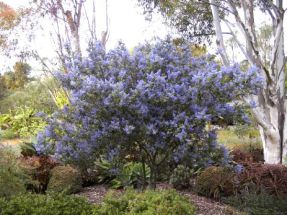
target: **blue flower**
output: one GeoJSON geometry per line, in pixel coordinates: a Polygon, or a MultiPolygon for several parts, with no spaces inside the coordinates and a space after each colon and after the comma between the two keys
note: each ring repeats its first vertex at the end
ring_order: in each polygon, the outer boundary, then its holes
{"type": "Polygon", "coordinates": [[[244,170],[244,166],[240,164],[238,164],[234,167],[234,171],[238,174],[241,174],[244,170]]]}

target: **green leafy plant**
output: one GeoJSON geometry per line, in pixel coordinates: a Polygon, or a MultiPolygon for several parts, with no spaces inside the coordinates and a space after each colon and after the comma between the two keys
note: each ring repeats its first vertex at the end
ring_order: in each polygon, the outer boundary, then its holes
{"type": "Polygon", "coordinates": [[[51,170],[51,176],[47,189],[48,192],[63,192],[67,194],[75,193],[79,191],[81,188],[82,183],[81,178],[81,177],[78,170],[69,165],[65,166],[57,166],[51,170]]]}
{"type": "Polygon", "coordinates": [[[34,143],[31,141],[29,141],[25,142],[27,141],[20,143],[20,147],[21,153],[23,156],[35,156],[37,154],[36,150],[34,146],[34,143]]]}
{"type": "Polygon", "coordinates": [[[127,187],[132,186],[135,188],[143,189],[142,188],[146,187],[147,183],[147,181],[150,177],[150,169],[147,165],[143,166],[143,164],[135,162],[129,162],[124,165],[123,166],[116,175],[116,176],[111,182],[112,187],[115,188],[127,187]]]}
{"type": "Polygon", "coordinates": [[[79,197],[71,196],[66,196],[61,194],[53,195],[26,194],[15,196],[8,200],[0,199],[0,215],[33,215],[31,214],[38,215],[91,215],[93,212],[93,206],[84,199],[79,197]]]}
{"type": "Polygon", "coordinates": [[[128,162],[125,164],[121,164],[117,163],[117,166],[113,163],[103,159],[101,159],[101,161],[96,162],[96,166],[97,178],[98,183],[106,183],[111,185],[111,187],[116,189],[125,187],[129,187],[131,186],[135,188],[139,188],[140,189],[145,187],[150,176],[150,168],[147,166],[137,162],[128,162]]]}
{"type": "Polygon", "coordinates": [[[108,194],[105,198],[103,203],[98,207],[95,214],[100,215],[137,215],[191,215],[195,214],[195,207],[190,203],[188,199],[184,197],[179,195],[175,190],[170,190],[154,191],[148,190],[144,192],[138,192],[129,190],[122,194],[112,192],[108,194]]]}
{"type": "Polygon", "coordinates": [[[10,113],[0,115],[0,126],[4,131],[7,130],[13,131],[17,136],[22,137],[26,137],[35,136],[39,131],[43,129],[46,123],[45,122],[42,118],[36,116],[37,111],[35,109],[27,107],[21,107],[14,110],[9,112],[10,113]]]}
{"type": "Polygon", "coordinates": [[[62,109],[64,106],[69,104],[70,103],[69,98],[67,92],[63,89],[59,89],[55,94],[55,100],[56,106],[60,109],[62,109]]]}

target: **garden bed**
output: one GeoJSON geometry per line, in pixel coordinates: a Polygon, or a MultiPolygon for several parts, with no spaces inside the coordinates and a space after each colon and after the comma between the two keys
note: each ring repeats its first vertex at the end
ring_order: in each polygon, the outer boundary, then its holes
{"type": "MultiPolygon", "coordinates": [[[[240,215],[241,213],[236,211],[235,209],[231,207],[217,201],[207,198],[199,196],[191,192],[186,190],[187,191],[180,191],[181,194],[187,197],[193,202],[196,207],[198,215],[240,215]]],[[[99,204],[102,202],[105,195],[109,190],[110,189],[106,186],[102,185],[98,185],[94,186],[88,187],[82,189],[80,193],[76,194],[82,196],[88,199],[89,202],[93,204],[99,204]]],[[[163,189],[170,188],[170,184],[159,183],[161,184],[157,184],[157,189],[163,189]]],[[[113,190],[120,193],[124,191],[120,189],[121,190],[113,190]]]]}

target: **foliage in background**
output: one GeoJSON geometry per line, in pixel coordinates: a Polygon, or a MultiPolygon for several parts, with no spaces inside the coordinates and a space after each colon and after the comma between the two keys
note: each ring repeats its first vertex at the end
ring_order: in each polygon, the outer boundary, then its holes
{"type": "Polygon", "coordinates": [[[6,96],[0,100],[0,113],[9,113],[10,110],[14,110],[18,108],[28,107],[34,109],[38,112],[44,112],[48,114],[54,112],[57,108],[50,94],[49,93],[49,88],[46,86],[51,85],[51,80],[47,79],[42,81],[40,80],[33,81],[28,83],[23,89],[19,89],[11,91],[11,90],[7,92],[6,96]]]}
{"type": "Polygon", "coordinates": [[[55,102],[58,109],[61,109],[68,105],[69,105],[70,102],[69,99],[67,92],[63,89],[59,89],[55,94],[55,102]]]}
{"type": "Polygon", "coordinates": [[[240,149],[234,149],[230,152],[231,158],[232,156],[232,161],[233,161],[240,164],[249,163],[255,163],[259,162],[263,163],[264,161],[263,150],[261,149],[256,149],[258,148],[252,149],[252,148],[248,150],[250,151],[244,151],[240,149]]]}
{"type": "Polygon", "coordinates": [[[188,43],[176,47],[169,38],[153,44],[147,44],[136,48],[131,55],[122,43],[115,49],[108,52],[99,44],[91,48],[89,57],[82,60],[76,58],[71,62],[67,62],[68,74],[60,74],[59,77],[65,88],[71,90],[71,105],[54,114],[44,132],[39,133],[38,138],[37,150],[41,153],[51,153],[66,162],[75,163],[82,159],[86,161],[93,160],[101,153],[105,154],[107,159],[122,158],[132,154],[136,162],[144,162],[151,168],[151,186],[155,185],[157,170],[161,164],[171,160],[179,161],[186,157],[191,157],[195,160],[201,160],[207,164],[214,162],[209,154],[218,149],[214,133],[206,131],[206,124],[217,118],[238,115],[242,114],[238,106],[228,104],[233,100],[249,93],[256,93],[262,80],[256,73],[256,68],[252,68],[246,72],[242,72],[238,65],[220,68],[218,64],[208,57],[193,58],[188,43]]]}
{"type": "Polygon", "coordinates": [[[218,142],[224,145],[230,149],[239,149],[246,152],[249,152],[254,149],[262,149],[262,144],[260,138],[259,133],[257,129],[249,125],[235,125],[235,126],[217,130],[218,142]]]}
{"type": "Polygon", "coordinates": [[[71,196],[67,196],[60,194],[54,195],[24,194],[26,195],[21,195],[13,196],[10,200],[5,200],[0,198],[0,215],[30,215],[34,214],[34,215],[38,214],[45,215],[89,215],[93,214],[93,206],[84,199],[79,197],[71,196]]]}
{"type": "Polygon", "coordinates": [[[44,120],[41,118],[36,116],[37,113],[35,109],[27,107],[23,107],[22,109],[21,107],[14,110],[9,113],[4,114],[0,114],[0,126],[1,130],[6,130],[13,131],[19,137],[28,137],[35,136],[38,132],[44,128],[46,124],[44,120]]]}
{"type": "Polygon", "coordinates": [[[24,62],[18,61],[20,62],[16,62],[13,67],[13,71],[10,71],[6,72],[2,75],[0,75],[1,83],[3,84],[4,90],[13,89],[11,90],[18,89],[22,89],[27,82],[28,84],[29,78],[29,76],[31,69],[30,65],[24,62]]]}
{"type": "Polygon", "coordinates": [[[111,192],[105,198],[102,204],[98,207],[96,215],[116,214],[119,215],[136,215],[144,214],[163,215],[161,214],[170,215],[194,215],[196,210],[194,206],[190,202],[187,198],[180,195],[174,190],[170,190],[154,191],[148,190],[144,192],[139,192],[128,190],[123,194],[119,194],[111,192]]]}
{"type": "Polygon", "coordinates": [[[25,184],[26,184],[31,181],[30,180],[28,176],[23,172],[19,166],[19,163],[17,159],[18,158],[15,152],[12,148],[8,147],[5,147],[0,145],[0,197],[3,197],[8,198],[12,196],[20,193],[24,193],[26,191],[25,184]]]}
{"type": "MultiPolygon", "coordinates": [[[[159,12],[166,20],[169,25],[175,27],[181,35],[187,38],[193,42],[198,44],[209,40],[210,36],[214,34],[213,23],[213,19],[212,15],[211,10],[208,4],[203,1],[194,1],[196,0],[188,1],[180,1],[168,0],[164,1],[156,0],[138,0],[139,4],[144,8],[144,12],[149,16],[154,12],[159,12]]],[[[221,11],[221,15],[224,15],[223,11],[221,11]]],[[[216,2],[220,4],[220,1],[216,2]]]]}

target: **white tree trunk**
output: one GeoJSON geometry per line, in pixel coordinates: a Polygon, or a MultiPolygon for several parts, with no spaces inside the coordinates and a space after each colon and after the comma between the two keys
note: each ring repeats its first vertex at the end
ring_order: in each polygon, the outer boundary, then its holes
{"type": "MultiPolygon", "coordinates": [[[[260,93],[251,99],[257,101],[258,107],[252,110],[254,116],[259,128],[264,150],[264,158],[266,163],[275,164],[284,162],[284,159],[287,154],[287,124],[285,117],[287,111],[285,105],[285,70],[286,59],[284,51],[284,28],[283,30],[284,11],[282,7],[282,0],[276,0],[267,10],[272,19],[274,40],[271,60],[270,65],[265,65],[259,52],[254,17],[254,0],[241,0],[237,2],[241,5],[241,9],[244,10],[244,19],[242,19],[238,10],[238,5],[232,0],[227,0],[229,11],[234,17],[238,28],[244,36],[244,41],[236,40],[241,50],[247,57],[247,59],[251,65],[255,65],[259,70],[260,74],[265,77],[266,81],[260,93]]],[[[210,0],[210,2],[217,39],[217,47],[225,51],[219,17],[218,7],[215,0],[210,0]]],[[[221,52],[222,61],[226,65],[226,59],[228,59],[226,52],[221,52]]],[[[236,34],[230,28],[232,36],[236,38],[236,34]]],[[[224,21],[228,24],[228,19],[224,21]]]]}
{"type": "Polygon", "coordinates": [[[216,1],[214,0],[210,0],[211,7],[213,18],[213,22],[215,27],[216,39],[216,43],[219,50],[219,53],[225,65],[229,65],[229,62],[228,55],[227,55],[224,43],[222,31],[221,27],[219,14],[218,9],[216,5],[216,1]]]}
{"type": "Polygon", "coordinates": [[[282,160],[283,164],[287,165],[287,120],[285,120],[284,123],[283,139],[283,147],[282,152],[283,150],[282,154],[283,158],[282,160]]]}
{"type": "Polygon", "coordinates": [[[263,144],[264,158],[265,163],[273,164],[277,164],[281,162],[281,148],[279,143],[280,139],[280,136],[278,131],[274,133],[276,134],[271,135],[267,135],[265,134],[270,132],[264,130],[260,125],[259,128],[261,139],[263,144]]]}

